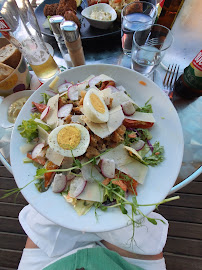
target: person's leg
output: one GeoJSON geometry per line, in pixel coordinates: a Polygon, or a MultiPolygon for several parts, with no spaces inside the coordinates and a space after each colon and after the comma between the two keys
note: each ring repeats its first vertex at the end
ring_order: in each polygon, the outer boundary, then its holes
{"type": "Polygon", "coordinates": [[[54,260],[54,258],[52,258],[48,257],[46,253],[39,248],[28,236],[25,247],[23,250],[22,256],[18,267],[18,270],[23,270],[27,269],[32,270],[38,270],[43,269],[43,268],[54,260]]]}
{"type": "Polygon", "coordinates": [[[34,248],[32,249],[36,248],[39,248],[28,236],[26,243],[25,248],[31,248],[29,249],[34,248]]]}
{"type": "Polygon", "coordinates": [[[101,242],[104,246],[110,250],[117,252],[120,256],[130,258],[144,260],[158,260],[163,258],[163,252],[158,253],[160,254],[152,255],[144,255],[138,254],[131,252],[128,251],[120,248],[104,240],[101,241],[101,242]]]}

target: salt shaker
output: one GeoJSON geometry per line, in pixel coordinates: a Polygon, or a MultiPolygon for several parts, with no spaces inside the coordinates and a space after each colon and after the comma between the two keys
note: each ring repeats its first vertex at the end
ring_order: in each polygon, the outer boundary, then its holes
{"type": "Polygon", "coordinates": [[[52,16],[49,20],[49,22],[51,26],[54,36],[58,44],[58,46],[62,55],[62,56],[65,61],[67,65],[67,67],[72,67],[72,64],[71,59],[66,46],[65,43],[60,27],[60,23],[64,20],[64,17],[59,15],[54,15],[56,16],[52,16]]]}
{"type": "Polygon", "coordinates": [[[83,49],[80,36],[78,27],[76,23],[72,21],[64,21],[60,24],[60,28],[62,32],[63,37],[65,41],[65,43],[68,49],[69,54],[71,58],[73,66],[76,66],[85,65],[85,61],[83,49]]]}

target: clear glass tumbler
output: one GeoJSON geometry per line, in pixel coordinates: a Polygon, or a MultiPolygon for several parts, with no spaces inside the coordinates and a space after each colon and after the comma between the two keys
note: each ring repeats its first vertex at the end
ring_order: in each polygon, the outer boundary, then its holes
{"type": "Polygon", "coordinates": [[[144,30],[137,31],[134,33],[131,60],[131,68],[136,71],[144,75],[150,75],[159,64],[164,56],[166,51],[171,45],[173,41],[173,36],[169,29],[161,25],[155,24],[144,30]]]}
{"type": "Polygon", "coordinates": [[[121,35],[122,47],[124,54],[129,55],[130,55],[132,47],[132,41],[134,32],[138,30],[144,29],[148,27],[155,22],[155,19],[157,15],[157,11],[156,6],[151,3],[144,1],[139,1],[137,2],[133,2],[129,4],[122,9],[121,18],[121,35]]]}
{"type": "Polygon", "coordinates": [[[39,26],[35,15],[32,7],[28,0],[10,0],[8,1],[4,0],[0,0],[0,18],[2,15],[1,21],[4,24],[1,24],[0,30],[3,35],[21,51],[37,76],[41,81],[46,81],[54,76],[59,73],[59,69],[56,63],[50,54],[43,40],[39,26]]]}

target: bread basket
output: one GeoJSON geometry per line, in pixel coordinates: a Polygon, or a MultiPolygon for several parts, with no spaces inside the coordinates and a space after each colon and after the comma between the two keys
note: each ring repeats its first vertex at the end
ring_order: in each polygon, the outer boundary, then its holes
{"type": "MultiPolygon", "coordinates": [[[[25,60],[22,54],[19,62],[17,66],[11,74],[3,80],[0,81],[0,95],[3,96],[7,96],[13,93],[24,90],[29,88],[30,80],[31,77],[30,76],[28,68],[25,60]]],[[[4,38],[0,38],[0,49],[10,43],[4,38]]],[[[15,61],[15,59],[12,60],[15,61]]]]}

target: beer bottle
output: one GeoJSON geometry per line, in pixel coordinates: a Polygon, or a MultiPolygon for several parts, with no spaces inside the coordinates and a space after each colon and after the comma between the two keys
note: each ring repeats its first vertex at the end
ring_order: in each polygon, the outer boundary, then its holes
{"type": "Polygon", "coordinates": [[[201,96],[202,94],[202,49],[193,60],[188,67],[185,68],[183,73],[176,82],[174,88],[174,93],[184,98],[189,99],[201,96]]]}
{"type": "Polygon", "coordinates": [[[184,0],[165,0],[159,17],[157,21],[157,23],[165,26],[170,29],[171,29],[178,14],[184,2],[184,0]]]}

